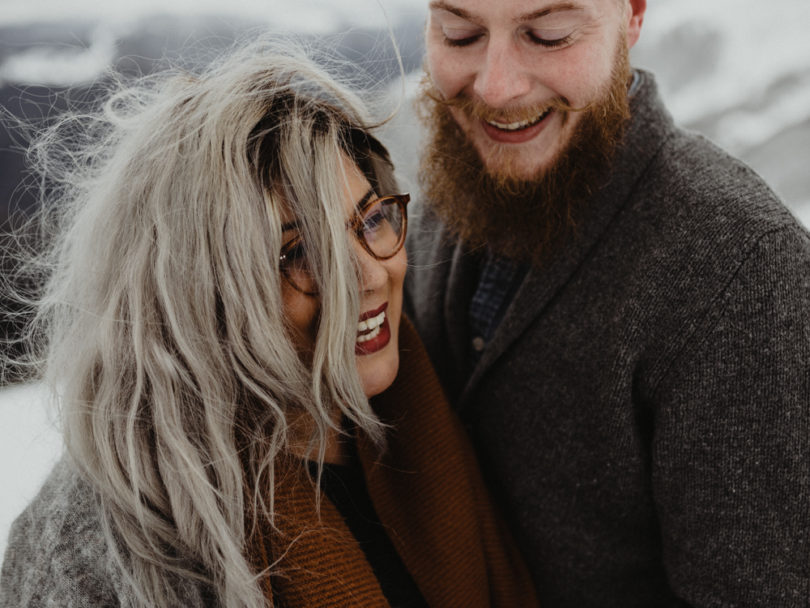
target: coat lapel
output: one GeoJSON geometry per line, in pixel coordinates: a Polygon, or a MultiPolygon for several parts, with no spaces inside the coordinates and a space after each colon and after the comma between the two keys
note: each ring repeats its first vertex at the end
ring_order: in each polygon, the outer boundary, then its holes
{"type": "MultiPolygon", "coordinates": [[[[468,316],[469,312],[469,303],[475,290],[479,272],[478,263],[475,256],[469,253],[463,245],[454,247],[445,297],[443,314],[446,321],[449,347],[455,367],[455,378],[468,378],[470,371],[469,365],[470,357],[470,341],[468,316]]],[[[453,397],[458,397],[464,386],[460,384],[453,388],[453,397]]]]}
{"type": "Polygon", "coordinates": [[[461,392],[469,374],[467,306],[477,282],[477,268],[463,248],[455,246],[455,241],[444,230],[439,220],[428,210],[417,210],[414,216],[407,246],[409,258],[413,266],[406,276],[406,290],[405,309],[419,328],[421,336],[450,400],[455,401],[461,392]]]}

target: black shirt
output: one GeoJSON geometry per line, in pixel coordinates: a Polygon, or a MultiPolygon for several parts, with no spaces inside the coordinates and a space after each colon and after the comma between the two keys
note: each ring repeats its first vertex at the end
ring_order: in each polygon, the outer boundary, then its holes
{"type": "MultiPolygon", "coordinates": [[[[361,547],[380,585],[382,591],[392,608],[427,608],[427,604],[388,536],[375,511],[368,493],[362,467],[355,456],[350,463],[343,465],[325,463],[321,483],[322,491],[336,507],[343,517],[349,529],[361,547]]],[[[316,466],[311,462],[312,474],[316,474],[316,466]]]]}

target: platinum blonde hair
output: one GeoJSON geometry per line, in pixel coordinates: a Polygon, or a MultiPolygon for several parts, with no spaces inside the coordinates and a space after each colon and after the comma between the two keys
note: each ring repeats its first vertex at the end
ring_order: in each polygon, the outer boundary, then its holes
{"type": "Polygon", "coordinates": [[[384,427],[371,410],[357,374],[354,352],[359,303],[357,273],[345,226],[343,157],[354,159],[378,193],[396,191],[388,154],[369,132],[370,124],[360,99],[301,54],[264,41],[231,54],[199,75],[163,74],[112,94],[99,117],[66,119],[38,143],[47,173],[59,176],[55,202],[61,228],[48,256],[49,279],[40,301],[37,323],[43,340],[44,379],[59,390],[67,451],[96,489],[102,505],[105,533],[121,570],[143,605],[162,607],[181,605],[174,588],[188,578],[202,581],[223,606],[257,608],[266,604],[250,553],[250,535],[260,521],[273,523],[274,461],[291,449],[296,421],[306,420],[307,439],[322,463],[327,433],[338,430],[335,409],[380,443],[384,427]],[[286,211],[297,218],[320,284],[320,317],[314,353],[304,362],[294,346],[283,310],[279,253],[282,245],[281,218],[286,211]]]}

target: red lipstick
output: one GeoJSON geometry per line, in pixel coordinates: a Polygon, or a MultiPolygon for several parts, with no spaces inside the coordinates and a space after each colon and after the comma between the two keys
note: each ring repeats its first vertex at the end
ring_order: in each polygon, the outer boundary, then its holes
{"type": "Polygon", "coordinates": [[[360,315],[359,323],[366,322],[371,326],[361,330],[358,328],[357,341],[355,345],[355,355],[367,355],[378,351],[385,347],[390,341],[391,335],[388,317],[385,313],[388,305],[387,302],[373,311],[368,311],[360,315]],[[380,315],[384,315],[381,321],[376,321],[380,315]]]}

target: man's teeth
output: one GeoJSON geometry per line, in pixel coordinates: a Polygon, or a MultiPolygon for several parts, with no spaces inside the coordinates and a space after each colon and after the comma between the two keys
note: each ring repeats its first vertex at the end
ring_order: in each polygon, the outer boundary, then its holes
{"type": "Polygon", "coordinates": [[[550,110],[548,110],[534,118],[511,123],[502,123],[495,121],[486,121],[491,125],[501,130],[512,131],[520,130],[533,125],[541,121],[549,114],[550,110]]]}
{"type": "Polygon", "coordinates": [[[385,310],[376,316],[359,322],[358,325],[358,333],[357,342],[364,342],[372,339],[379,335],[381,326],[385,318],[385,310]],[[360,333],[362,332],[369,332],[367,333],[360,333]]]}

